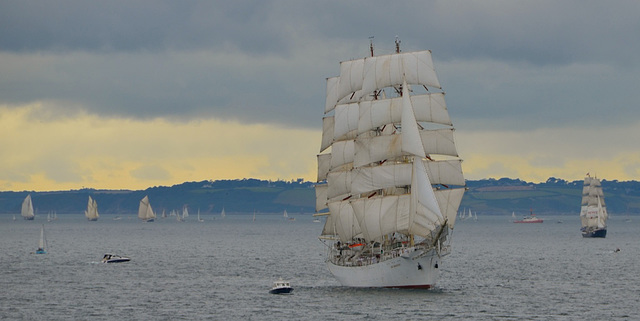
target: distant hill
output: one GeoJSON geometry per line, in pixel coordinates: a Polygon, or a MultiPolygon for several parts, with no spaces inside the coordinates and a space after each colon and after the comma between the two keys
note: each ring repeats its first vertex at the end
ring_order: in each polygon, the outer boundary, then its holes
{"type": "MultiPolygon", "coordinates": [[[[191,214],[199,210],[204,214],[219,214],[224,206],[226,214],[243,213],[278,213],[286,210],[290,213],[314,213],[315,203],[314,183],[300,180],[290,181],[271,181],[252,179],[187,182],[169,187],[153,187],[140,191],[82,189],[78,190],[47,192],[0,192],[0,214],[19,214],[22,200],[31,193],[36,212],[41,215],[53,211],[60,213],[84,213],[89,195],[97,200],[100,214],[136,214],[140,199],[148,195],[154,210],[159,213],[163,211],[180,210],[187,205],[191,214]]],[[[558,214],[577,215],[581,201],[582,181],[567,181],[551,177],[544,183],[535,184],[516,179],[503,178],[467,181],[468,190],[463,198],[461,209],[466,208],[483,215],[510,215],[513,211],[518,215],[524,215],[531,210],[539,214],[558,214]]],[[[611,181],[603,180],[602,183],[608,212],[615,215],[627,214],[634,215],[640,214],[640,181],[611,181]]]]}

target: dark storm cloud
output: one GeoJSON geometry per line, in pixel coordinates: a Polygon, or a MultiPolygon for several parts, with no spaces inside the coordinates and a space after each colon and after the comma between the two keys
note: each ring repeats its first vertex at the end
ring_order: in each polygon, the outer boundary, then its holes
{"type": "Polygon", "coordinates": [[[400,36],[403,51],[431,49],[455,119],[479,128],[505,124],[516,127],[557,126],[595,115],[606,117],[612,122],[638,119],[637,78],[640,22],[637,18],[640,2],[632,1],[601,2],[586,1],[404,1],[395,3],[362,1],[2,1],[0,8],[0,104],[19,104],[37,101],[52,101],[59,109],[74,105],[100,115],[132,117],[173,117],[185,119],[208,117],[318,128],[324,97],[324,78],[338,75],[339,61],[368,55],[368,36],[373,36],[377,54],[392,53],[394,36],[400,36]]]}

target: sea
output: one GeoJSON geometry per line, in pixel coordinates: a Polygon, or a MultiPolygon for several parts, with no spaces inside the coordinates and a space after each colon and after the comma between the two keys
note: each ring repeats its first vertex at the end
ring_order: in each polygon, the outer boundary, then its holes
{"type": "Polygon", "coordinates": [[[577,215],[539,217],[545,219],[543,224],[513,224],[510,216],[479,216],[477,220],[457,221],[453,236],[452,250],[440,266],[440,277],[435,288],[429,290],[358,288],[343,287],[334,279],[325,266],[325,245],[317,238],[324,224],[313,222],[310,214],[289,214],[295,221],[286,220],[280,215],[259,215],[254,222],[251,215],[203,216],[203,223],[192,216],[183,222],[168,218],[145,223],[126,215],[115,221],[111,215],[104,215],[93,223],[76,214],[58,214],[58,219],[51,222],[39,215],[34,221],[14,220],[12,215],[0,215],[0,320],[640,320],[637,304],[640,297],[640,218],[615,216],[609,220],[608,236],[604,239],[583,239],[579,231],[580,223],[577,215]],[[292,295],[273,295],[268,292],[273,282],[281,277],[289,280],[294,288],[292,295]],[[113,264],[99,263],[105,252],[131,257],[131,262],[113,264]],[[49,253],[42,255],[33,254],[37,247],[42,224],[45,230],[49,253]]]}

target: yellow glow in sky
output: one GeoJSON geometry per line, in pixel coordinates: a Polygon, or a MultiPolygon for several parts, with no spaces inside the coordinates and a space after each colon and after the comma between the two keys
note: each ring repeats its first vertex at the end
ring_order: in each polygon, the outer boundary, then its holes
{"type": "MultiPolygon", "coordinates": [[[[290,129],[271,125],[247,125],[210,119],[187,122],[172,122],[165,119],[142,120],[105,118],[82,113],[61,117],[47,114],[41,103],[15,108],[0,105],[0,190],[9,191],[35,190],[40,191],[79,189],[83,187],[101,189],[144,189],[154,186],[168,186],[190,181],[251,178],[289,180],[299,178],[314,182],[317,168],[316,161],[321,135],[320,120],[317,130],[290,129]]],[[[640,179],[640,144],[634,139],[640,136],[640,122],[626,127],[618,127],[595,135],[587,128],[545,129],[517,132],[469,132],[460,127],[456,132],[456,139],[466,178],[474,180],[489,178],[518,178],[531,182],[540,182],[552,177],[579,181],[588,172],[603,179],[636,180],[640,179]]]]}
{"type": "Polygon", "coordinates": [[[68,117],[44,117],[42,105],[35,104],[18,108],[0,107],[0,190],[34,190],[39,191],[77,189],[82,187],[102,189],[144,189],[154,186],[168,186],[188,181],[253,178],[262,179],[289,179],[301,178],[312,180],[316,175],[315,157],[320,141],[320,131],[289,129],[266,125],[246,125],[209,119],[189,122],[170,122],[164,119],[155,119],[146,121],[127,119],[108,119],[86,114],[79,114],[68,117]]]}

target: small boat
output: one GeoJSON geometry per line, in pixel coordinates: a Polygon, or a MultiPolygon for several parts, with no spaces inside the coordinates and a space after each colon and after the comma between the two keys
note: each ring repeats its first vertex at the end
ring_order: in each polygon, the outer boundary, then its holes
{"type": "Polygon", "coordinates": [[[126,257],[124,257],[114,254],[113,254],[108,253],[103,256],[102,263],[119,263],[126,262],[130,261],[130,258],[126,257]]]}
{"type": "Polygon", "coordinates": [[[35,254],[47,254],[46,247],[47,249],[47,243],[45,238],[44,229],[44,225],[42,225],[41,232],[38,249],[36,250],[35,254]]]}
{"type": "Polygon", "coordinates": [[[32,201],[30,194],[28,195],[27,195],[22,204],[21,211],[21,216],[26,220],[34,220],[35,217],[34,212],[32,201]]]}
{"type": "Polygon", "coordinates": [[[523,218],[522,220],[517,220],[513,222],[515,223],[543,223],[543,220],[535,216],[532,211],[531,211],[530,215],[523,218]]]}
{"type": "Polygon", "coordinates": [[[584,181],[580,216],[582,225],[581,228],[582,236],[586,238],[605,238],[607,233],[607,224],[608,214],[604,200],[604,196],[601,183],[597,177],[591,178],[587,172],[587,176],[584,181]]]}
{"type": "Polygon", "coordinates": [[[98,209],[96,200],[89,196],[88,199],[87,210],[84,211],[86,218],[90,221],[97,221],[99,217],[98,209]]]}
{"type": "Polygon", "coordinates": [[[154,213],[149,201],[148,196],[146,196],[140,201],[139,205],[138,218],[144,221],[145,222],[152,222],[156,219],[156,214],[154,213]]]}
{"type": "Polygon", "coordinates": [[[281,278],[279,280],[275,281],[272,288],[269,292],[269,293],[274,294],[290,294],[293,290],[293,289],[290,285],[290,281],[286,281],[281,278]]]}

